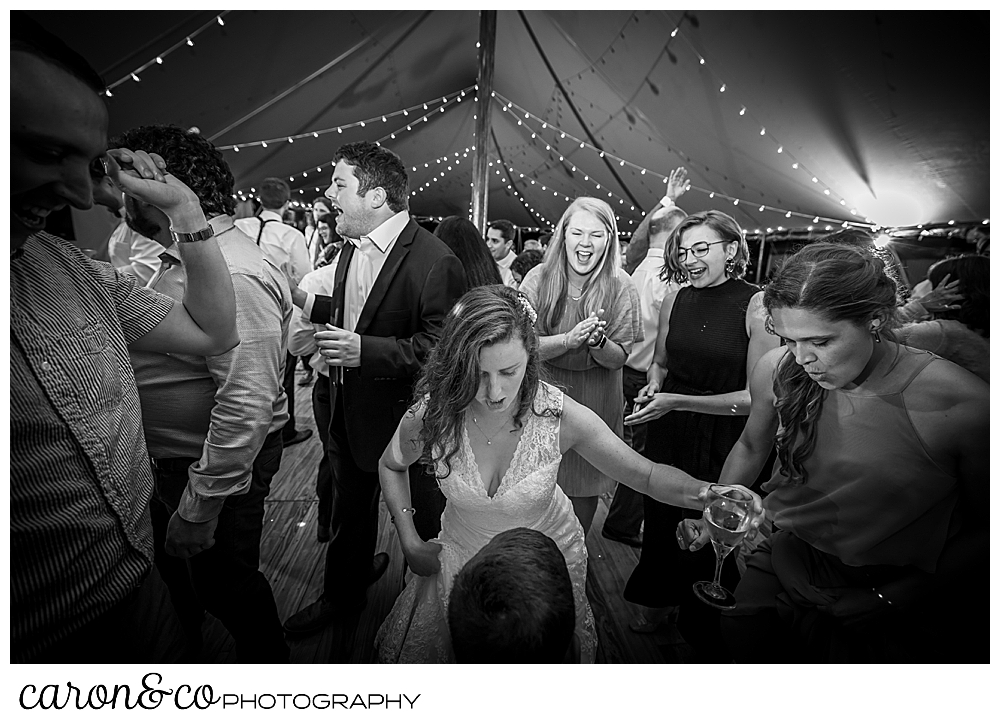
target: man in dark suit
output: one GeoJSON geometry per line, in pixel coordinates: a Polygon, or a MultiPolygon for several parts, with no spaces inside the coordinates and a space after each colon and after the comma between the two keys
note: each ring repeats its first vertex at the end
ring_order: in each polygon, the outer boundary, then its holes
{"type": "MultiPolygon", "coordinates": [[[[377,508],[380,489],[376,465],[411,400],[413,385],[423,363],[441,333],[444,317],[467,288],[463,265],[444,243],[417,225],[408,215],[408,181],[405,167],[396,154],[371,142],[348,144],[337,150],[332,184],[326,195],[340,212],[336,231],[348,240],[341,253],[332,297],[307,294],[293,287],[293,299],[317,324],[328,323],[326,331],[316,333],[319,349],[331,365],[333,412],[330,427],[330,457],[334,458],[334,505],[331,541],[328,545],[323,596],[285,621],[286,634],[305,635],[322,629],[339,615],[355,613],[365,607],[365,590],[383,574],[389,562],[385,552],[373,557],[377,535],[377,508]]],[[[415,508],[435,508],[435,504],[421,506],[421,496],[413,498],[415,508]]]]}

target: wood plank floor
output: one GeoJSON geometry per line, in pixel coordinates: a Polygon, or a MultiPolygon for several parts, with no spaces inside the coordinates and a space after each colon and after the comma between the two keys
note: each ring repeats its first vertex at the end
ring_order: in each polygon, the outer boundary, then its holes
{"type": "MultiPolygon", "coordinates": [[[[316,541],[317,499],[314,490],[315,476],[322,449],[316,433],[308,441],[286,449],[265,506],[265,519],[261,547],[261,569],[271,584],[282,621],[318,597],[322,589],[326,545],[316,541]]],[[[595,617],[599,640],[597,663],[682,663],[690,661],[692,652],[672,625],[650,635],[634,634],[627,623],[638,614],[638,608],[622,599],[623,588],[638,560],[638,550],[605,539],[600,535],[609,502],[602,499],[587,541],[589,556],[587,592],[595,617]]],[[[292,663],[374,663],[373,638],[403,585],[403,557],[384,502],[380,504],[377,550],[390,553],[390,565],[385,575],[368,591],[368,606],[358,615],[311,637],[290,642],[292,663]]],[[[202,663],[237,663],[233,641],[224,627],[214,617],[206,616],[202,663]]],[[[296,386],[296,418],[298,429],[314,429],[310,386],[296,386]]],[[[296,381],[303,379],[299,370],[296,381]]]]}

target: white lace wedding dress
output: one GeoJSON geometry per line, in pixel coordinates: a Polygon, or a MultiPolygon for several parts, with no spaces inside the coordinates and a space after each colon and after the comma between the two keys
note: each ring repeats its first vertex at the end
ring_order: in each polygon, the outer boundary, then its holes
{"type": "Polygon", "coordinates": [[[454,661],[447,626],[447,605],[453,579],[467,561],[499,532],[521,526],[540,531],[553,539],[565,557],[573,587],[576,610],[576,630],[583,663],[594,662],[597,641],[594,620],[585,592],[587,557],[583,531],[570,502],[556,482],[560,462],[559,429],[564,394],[553,386],[540,382],[533,409],[538,412],[553,410],[555,415],[529,415],[511,463],[493,498],[488,497],[465,428],[461,448],[452,460],[451,473],[439,481],[447,500],[439,536],[433,541],[441,544],[439,574],[425,578],[408,573],[408,583],[380,628],[375,641],[380,663],[429,663],[454,661]]]}

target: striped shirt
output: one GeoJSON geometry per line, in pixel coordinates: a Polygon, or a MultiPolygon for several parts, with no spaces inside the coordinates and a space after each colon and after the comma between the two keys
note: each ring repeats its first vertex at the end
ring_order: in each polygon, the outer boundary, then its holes
{"type": "Polygon", "coordinates": [[[10,359],[11,523],[11,662],[24,662],[112,608],[142,582],[152,565],[152,539],[148,508],[153,483],[142,430],[139,400],[126,345],[149,332],[165,318],[175,302],[138,285],[132,277],[118,273],[111,265],[91,260],[72,245],[45,233],[32,235],[20,250],[11,255],[10,359]]]}
{"type": "MultiPolygon", "coordinates": [[[[252,465],[268,433],[281,429],[287,420],[287,399],[282,386],[289,326],[293,309],[287,280],[257,246],[224,215],[209,220],[231,276],[236,300],[236,321],[241,343],[223,354],[208,357],[183,354],[136,351],[131,356],[142,404],[143,425],[149,452],[153,458],[192,458],[198,460],[189,468],[189,481],[178,506],[179,515],[187,521],[202,522],[218,516],[227,496],[246,491],[250,484],[252,465]]],[[[162,266],[147,286],[180,302],[187,284],[186,272],[173,246],[161,255],[162,266]]]]}

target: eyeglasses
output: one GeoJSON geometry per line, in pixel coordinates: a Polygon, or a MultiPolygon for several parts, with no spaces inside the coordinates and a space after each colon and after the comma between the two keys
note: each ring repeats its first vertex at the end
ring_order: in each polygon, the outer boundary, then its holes
{"type": "Polygon", "coordinates": [[[106,156],[102,154],[91,161],[89,165],[89,171],[91,178],[95,181],[100,181],[106,176],[108,176],[110,171],[108,162],[106,156]]]}
{"type": "Polygon", "coordinates": [[[731,243],[728,241],[723,240],[714,242],[700,242],[693,245],[690,249],[678,248],[677,254],[677,258],[680,263],[685,263],[687,256],[689,250],[694,258],[703,258],[708,254],[710,246],[717,244],[731,243]]]}

